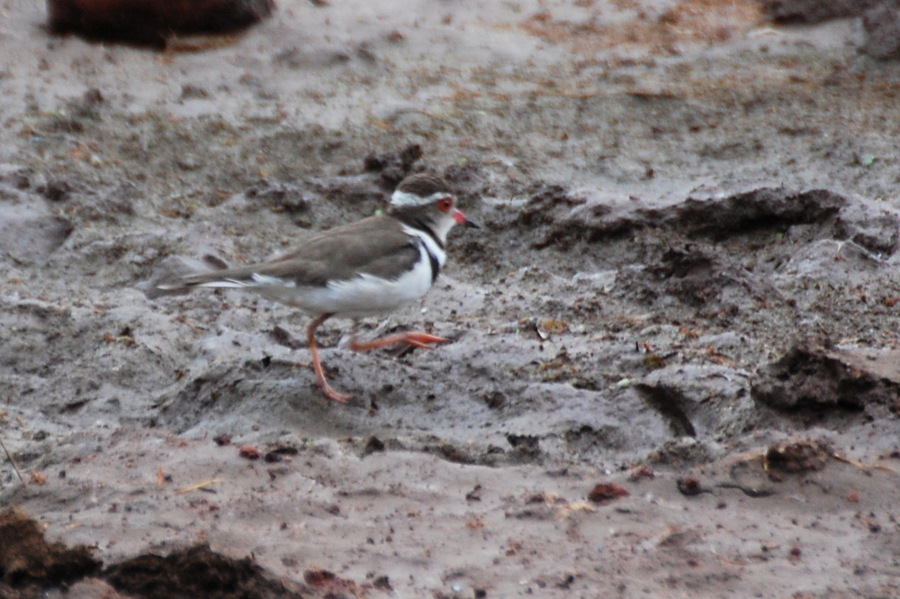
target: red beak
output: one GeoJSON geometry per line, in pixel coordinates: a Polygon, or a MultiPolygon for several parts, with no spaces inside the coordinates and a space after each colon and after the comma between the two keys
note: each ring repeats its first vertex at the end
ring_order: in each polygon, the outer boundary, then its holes
{"type": "Polygon", "coordinates": [[[468,218],[462,211],[456,210],[453,215],[454,218],[457,224],[472,228],[481,228],[478,224],[468,218]]]}

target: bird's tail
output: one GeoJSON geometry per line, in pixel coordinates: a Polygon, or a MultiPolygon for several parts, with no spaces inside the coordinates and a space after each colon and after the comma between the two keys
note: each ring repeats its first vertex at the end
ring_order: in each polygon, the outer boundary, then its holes
{"type": "Polygon", "coordinates": [[[168,295],[178,295],[188,293],[194,288],[199,286],[214,287],[241,287],[239,276],[241,269],[221,268],[226,265],[218,261],[204,261],[190,260],[179,257],[170,257],[162,262],[152,278],[139,284],[138,287],[151,299],[168,295]]]}
{"type": "MultiPolygon", "coordinates": [[[[260,287],[281,283],[280,278],[261,274],[258,265],[233,268],[209,268],[210,262],[203,263],[178,257],[174,257],[163,261],[156,275],[151,279],[139,285],[149,299],[154,299],[161,296],[186,294],[196,287],[219,288],[237,288],[260,287]]],[[[214,266],[223,266],[217,260],[214,266]]]]}
{"type": "Polygon", "coordinates": [[[227,270],[213,271],[205,273],[195,273],[170,280],[166,280],[160,281],[156,284],[156,288],[162,291],[183,292],[189,291],[195,287],[236,288],[251,286],[253,282],[249,282],[236,277],[227,270]]]}

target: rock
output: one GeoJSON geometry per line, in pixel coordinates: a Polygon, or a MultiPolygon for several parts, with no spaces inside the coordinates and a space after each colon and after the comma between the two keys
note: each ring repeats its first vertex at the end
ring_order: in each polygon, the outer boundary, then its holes
{"type": "Polygon", "coordinates": [[[862,46],[862,51],[872,57],[884,60],[900,58],[900,5],[894,0],[762,0],[763,7],[773,21],[781,23],[817,23],[826,20],[862,16],[863,26],[867,36],[862,46]]]}
{"type": "Polygon", "coordinates": [[[678,231],[693,239],[719,241],[764,230],[783,231],[800,224],[826,224],[832,222],[848,203],[845,197],[829,190],[815,189],[799,192],[782,188],[763,187],[721,196],[699,198],[692,196],[679,204],[635,210],[615,210],[615,197],[601,192],[575,192],[562,187],[546,185],[532,190],[531,197],[519,215],[519,225],[531,227],[547,225],[547,235],[534,247],[562,246],[577,240],[595,242],[628,235],[640,230],[678,231]]]}
{"type": "Polygon", "coordinates": [[[900,393],[900,378],[895,367],[900,356],[896,351],[877,356],[861,356],[854,352],[799,345],[787,352],[782,358],[762,369],[759,378],[753,385],[751,393],[755,400],[775,408],[792,411],[813,410],[820,412],[825,409],[841,408],[860,411],[872,403],[891,405],[900,393]]]}
{"type": "Polygon", "coordinates": [[[863,26],[867,34],[867,38],[863,45],[863,51],[874,58],[883,59],[895,59],[900,58],[900,6],[895,2],[885,2],[879,6],[875,6],[864,14],[863,21],[863,26]]]}
{"type": "Polygon", "coordinates": [[[762,4],[764,9],[774,21],[784,23],[814,23],[836,18],[842,18],[861,15],[868,8],[879,4],[882,0],[763,0],[762,4]]]}
{"type": "Polygon", "coordinates": [[[252,201],[247,205],[252,206],[259,204],[265,205],[271,211],[275,213],[284,213],[290,216],[293,221],[301,227],[304,222],[305,215],[309,210],[311,202],[305,186],[294,183],[261,181],[245,190],[245,196],[252,201]]]}
{"type": "Polygon", "coordinates": [[[682,204],[670,210],[657,214],[653,211],[646,211],[649,222],[661,219],[660,226],[682,228],[689,236],[708,238],[719,241],[741,234],[759,230],[783,230],[795,225],[827,222],[842,210],[848,202],[844,197],[829,190],[819,189],[797,192],[781,188],[762,187],[745,192],[732,194],[723,198],[711,198],[699,199],[691,196],[682,204]]]}
{"type": "Polygon", "coordinates": [[[41,264],[65,242],[74,229],[72,223],[45,210],[24,205],[4,207],[0,214],[0,256],[8,256],[20,264],[41,264]]]}
{"type": "Polygon", "coordinates": [[[706,439],[710,437],[720,437],[751,426],[755,418],[755,405],[749,397],[749,373],[728,366],[709,364],[674,364],[653,371],[633,387],[645,402],[665,419],[673,436],[706,439]]]}
{"type": "Polygon", "coordinates": [[[614,291],[612,295],[642,302],[649,306],[672,306],[672,300],[708,318],[720,317],[729,320],[742,313],[751,313],[763,310],[786,310],[788,304],[777,290],[763,277],[746,269],[715,246],[701,243],[690,243],[683,246],[670,248],[657,259],[643,268],[630,270],[621,277],[622,281],[614,291]]]}
{"type": "MultiPolygon", "coordinates": [[[[815,241],[799,249],[779,268],[779,277],[812,282],[826,280],[848,284],[858,284],[863,278],[875,276],[880,269],[890,268],[886,264],[861,246],[851,241],[839,241],[831,239],[815,241]]],[[[798,299],[795,293],[794,300],[798,299]]]]}
{"type": "Polygon", "coordinates": [[[894,253],[900,243],[900,219],[897,214],[884,211],[879,214],[867,213],[858,209],[843,211],[835,223],[835,238],[841,240],[850,240],[874,254],[888,256],[894,253]]]}
{"type": "Polygon", "coordinates": [[[419,144],[411,144],[397,152],[386,152],[378,154],[370,154],[364,160],[364,169],[368,172],[379,172],[383,183],[392,188],[396,186],[400,181],[412,171],[413,165],[425,154],[419,144]]]}

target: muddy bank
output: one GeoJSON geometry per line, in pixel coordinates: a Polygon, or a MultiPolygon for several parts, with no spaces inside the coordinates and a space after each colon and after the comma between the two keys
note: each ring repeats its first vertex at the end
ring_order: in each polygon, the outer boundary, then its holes
{"type": "MultiPolygon", "coordinates": [[[[898,383],[896,321],[900,307],[897,65],[857,53],[866,33],[856,17],[800,27],[772,24],[755,2],[626,4],[402,5],[285,6],[245,35],[218,43],[185,40],[166,54],[47,36],[41,7],[13,3],[0,27],[5,56],[0,154],[0,401],[0,434],[28,487],[4,458],[0,503],[25,509],[63,547],[85,546],[103,572],[134,559],[141,578],[209,547],[202,560],[275,582],[300,595],[445,597],[710,595],[843,597],[897,595],[898,383]],[[330,381],[355,396],[348,407],[327,402],[314,385],[303,333],[306,317],[254,296],[222,291],[148,299],[147,284],[172,269],[243,263],[283,250],[310,233],[376,212],[403,175],[422,169],[442,174],[458,189],[462,207],[485,228],[452,234],[447,269],[422,303],[361,325],[364,336],[418,327],[451,340],[436,351],[355,354],[345,347],[350,322],[330,321],[320,332],[330,381]]],[[[90,574],[84,592],[147,596],[90,574]]]]}

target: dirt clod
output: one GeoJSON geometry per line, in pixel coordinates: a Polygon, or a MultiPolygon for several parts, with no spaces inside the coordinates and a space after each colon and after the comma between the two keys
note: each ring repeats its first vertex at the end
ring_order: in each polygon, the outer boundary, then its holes
{"type": "Polygon", "coordinates": [[[605,504],[615,500],[630,495],[629,491],[622,486],[615,483],[598,483],[588,494],[588,500],[597,504],[605,504]]]}
{"type": "Polygon", "coordinates": [[[265,597],[291,599],[298,599],[302,596],[297,592],[288,589],[280,582],[266,576],[261,568],[248,558],[233,559],[212,551],[207,545],[199,545],[163,556],[150,554],[140,555],[104,569],[103,577],[120,591],[145,599],[192,599],[200,596],[215,599],[236,599],[246,597],[265,597]]]}
{"type": "Polygon", "coordinates": [[[257,22],[271,13],[275,6],[273,0],[205,0],[201,2],[171,2],[164,0],[141,0],[134,2],[83,0],[50,0],[48,4],[50,29],[58,33],[74,32],[93,38],[122,41],[163,47],[167,38],[173,34],[196,33],[217,33],[235,31],[257,22]]]}
{"type": "Polygon", "coordinates": [[[765,466],[767,471],[794,474],[820,470],[825,467],[831,456],[833,450],[825,443],[817,441],[805,440],[782,444],[777,444],[769,447],[765,454],[765,466]]]}
{"type": "Polygon", "coordinates": [[[11,587],[24,588],[45,588],[70,583],[99,571],[101,562],[94,557],[89,547],[79,546],[70,549],[59,543],[51,543],[45,540],[44,535],[37,522],[20,509],[14,508],[5,508],[0,513],[0,580],[11,587]]]}

